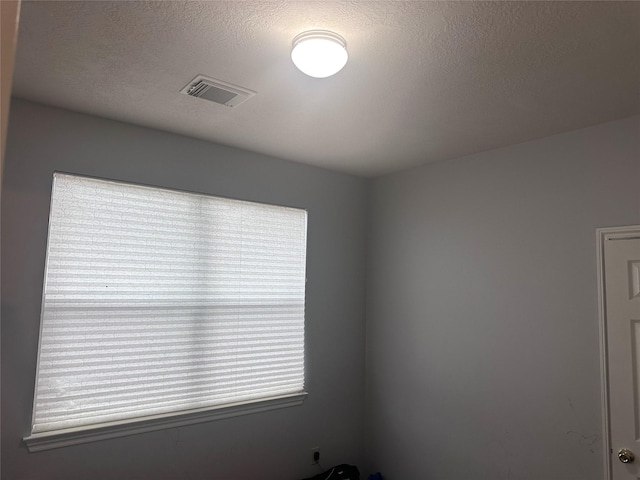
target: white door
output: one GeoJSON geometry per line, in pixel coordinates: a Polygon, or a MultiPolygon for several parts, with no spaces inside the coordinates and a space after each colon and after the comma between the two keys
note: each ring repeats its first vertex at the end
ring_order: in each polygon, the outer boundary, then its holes
{"type": "Polygon", "coordinates": [[[610,445],[609,457],[612,480],[640,480],[640,228],[636,230],[628,229],[622,233],[602,236],[604,259],[604,306],[608,362],[608,398],[610,445]]]}

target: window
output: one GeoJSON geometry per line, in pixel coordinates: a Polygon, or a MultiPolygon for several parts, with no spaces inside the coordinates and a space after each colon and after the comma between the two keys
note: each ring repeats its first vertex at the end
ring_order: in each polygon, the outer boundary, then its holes
{"type": "Polygon", "coordinates": [[[228,407],[240,408],[240,413],[302,400],[304,381],[304,316],[307,212],[301,210],[55,173],[52,195],[32,432],[26,441],[31,450],[44,448],[53,436],[53,446],[61,446],[55,437],[64,438],[63,444],[78,443],[95,431],[98,439],[128,432],[130,422],[142,422],[140,429],[156,429],[171,421],[193,423],[213,413],[228,416],[228,407]]]}

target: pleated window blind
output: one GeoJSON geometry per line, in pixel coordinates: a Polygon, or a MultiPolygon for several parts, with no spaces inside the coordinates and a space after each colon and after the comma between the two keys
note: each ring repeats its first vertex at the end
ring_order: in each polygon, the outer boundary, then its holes
{"type": "Polygon", "coordinates": [[[271,398],[304,391],[304,319],[307,216],[304,210],[239,201],[56,173],[54,177],[48,243],[32,433],[51,432],[205,408],[271,398]]]}

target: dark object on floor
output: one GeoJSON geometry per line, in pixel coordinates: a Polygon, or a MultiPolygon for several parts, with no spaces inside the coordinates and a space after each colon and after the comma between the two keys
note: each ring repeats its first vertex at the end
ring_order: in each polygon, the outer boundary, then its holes
{"type": "Polygon", "coordinates": [[[371,474],[368,478],[368,480],[383,480],[383,478],[380,472],[378,472],[374,474],[371,474]]]}
{"type": "Polygon", "coordinates": [[[359,471],[355,466],[345,464],[341,464],[331,468],[324,472],[315,476],[303,480],[360,480],[360,476],[359,471]]]}

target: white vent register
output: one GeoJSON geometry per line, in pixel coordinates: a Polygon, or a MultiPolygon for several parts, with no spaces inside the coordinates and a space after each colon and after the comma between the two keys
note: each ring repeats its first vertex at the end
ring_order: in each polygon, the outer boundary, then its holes
{"type": "Polygon", "coordinates": [[[201,75],[198,75],[184,87],[179,92],[194,97],[199,98],[230,107],[235,107],[244,102],[256,94],[256,92],[242,87],[201,75]]]}

